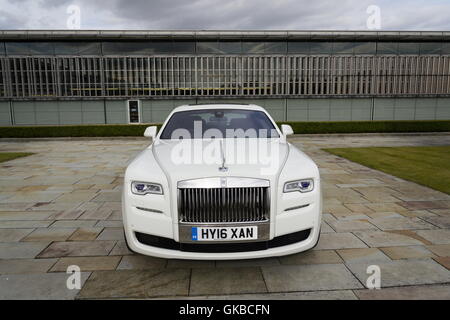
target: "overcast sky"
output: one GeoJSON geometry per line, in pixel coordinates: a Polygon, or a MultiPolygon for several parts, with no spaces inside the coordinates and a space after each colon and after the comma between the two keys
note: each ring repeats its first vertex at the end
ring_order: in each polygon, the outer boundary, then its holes
{"type": "Polygon", "coordinates": [[[450,0],[305,0],[275,0],[269,1],[253,0],[104,0],[0,0],[0,29],[67,29],[67,22],[71,15],[67,13],[69,5],[77,5],[80,9],[80,29],[255,29],[287,30],[292,29],[315,30],[367,30],[367,20],[370,15],[366,12],[369,5],[378,5],[381,13],[380,25],[382,30],[450,30],[450,0]]]}

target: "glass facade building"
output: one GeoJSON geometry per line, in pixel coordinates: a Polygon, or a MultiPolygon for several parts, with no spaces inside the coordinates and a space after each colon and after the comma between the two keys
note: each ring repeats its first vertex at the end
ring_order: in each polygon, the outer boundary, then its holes
{"type": "Polygon", "coordinates": [[[277,120],[307,121],[411,119],[450,119],[450,32],[381,32],[223,31],[0,31],[0,125],[161,122],[174,106],[189,103],[227,102],[255,103],[266,107],[277,120]]]}

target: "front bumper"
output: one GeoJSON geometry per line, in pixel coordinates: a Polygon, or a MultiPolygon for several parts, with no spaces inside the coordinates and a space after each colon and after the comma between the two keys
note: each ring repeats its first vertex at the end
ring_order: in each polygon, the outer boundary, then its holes
{"type": "MultiPolygon", "coordinates": [[[[131,250],[141,254],[164,258],[175,259],[216,260],[249,259],[288,255],[311,249],[315,246],[319,238],[321,215],[321,201],[316,201],[305,207],[284,212],[273,216],[270,222],[270,237],[265,248],[248,246],[248,242],[228,244],[229,247],[242,245],[240,249],[230,253],[227,249],[217,252],[200,252],[206,250],[194,250],[190,247],[179,243],[178,238],[179,223],[174,223],[170,217],[159,213],[143,211],[131,205],[127,205],[127,201],[123,198],[123,216],[126,239],[131,250]],[[297,233],[309,230],[306,237],[300,237],[298,242],[289,241],[273,247],[269,244],[297,233]],[[173,245],[170,246],[151,245],[152,241],[144,241],[141,235],[151,235],[173,245]],[[248,251],[242,251],[242,248],[248,248],[248,251]]],[[[214,246],[214,244],[201,243],[195,246],[214,246]]],[[[226,248],[226,243],[220,245],[226,248]]]]}

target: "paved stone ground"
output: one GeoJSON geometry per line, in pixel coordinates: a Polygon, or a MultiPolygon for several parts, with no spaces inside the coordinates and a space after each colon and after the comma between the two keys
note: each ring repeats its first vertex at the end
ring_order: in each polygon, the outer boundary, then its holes
{"type": "Polygon", "coordinates": [[[328,147],[450,145],[450,134],[435,135],[364,135],[296,136],[290,140],[311,156],[320,167],[324,185],[324,219],[320,243],[314,250],[286,257],[244,261],[185,261],[160,259],[130,254],[125,247],[121,227],[120,196],[121,180],[126,162],[149,143],[146,139],[139,139],[0,141],[0,151],[25,151],[37,154],[0,164],[0,299],[29,298],[33,299],[140,298],[194,297],[224,299],[366,299],[427,298],[450,299],[450,196],[379,172],[326,153],[319,149],[328,147]],[[66,289],[66,267],[74,264],[79,265],[83,271],[81,291],[66,289]],[[382,290],[365,290],[367,267],[373,263],[381,268],[382,290]]]}

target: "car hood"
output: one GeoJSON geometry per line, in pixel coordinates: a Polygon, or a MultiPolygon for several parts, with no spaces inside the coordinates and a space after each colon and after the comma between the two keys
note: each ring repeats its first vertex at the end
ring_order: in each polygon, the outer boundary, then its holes
{"type": "Polygon", "coordinates": [[[174,185],[179,181],[207,177],[225,176],[258,178],[272,180],[277,177],[285,162],[288,154],[289,148],[288,144],[278,139],[260,139],[251,138],[249,139],[216,139],[210,140],[196,139],[192,139],[180,141],[176,140],[160,140],[155,142],[152,147],[154,156],[161,168],[174,185]]]}

